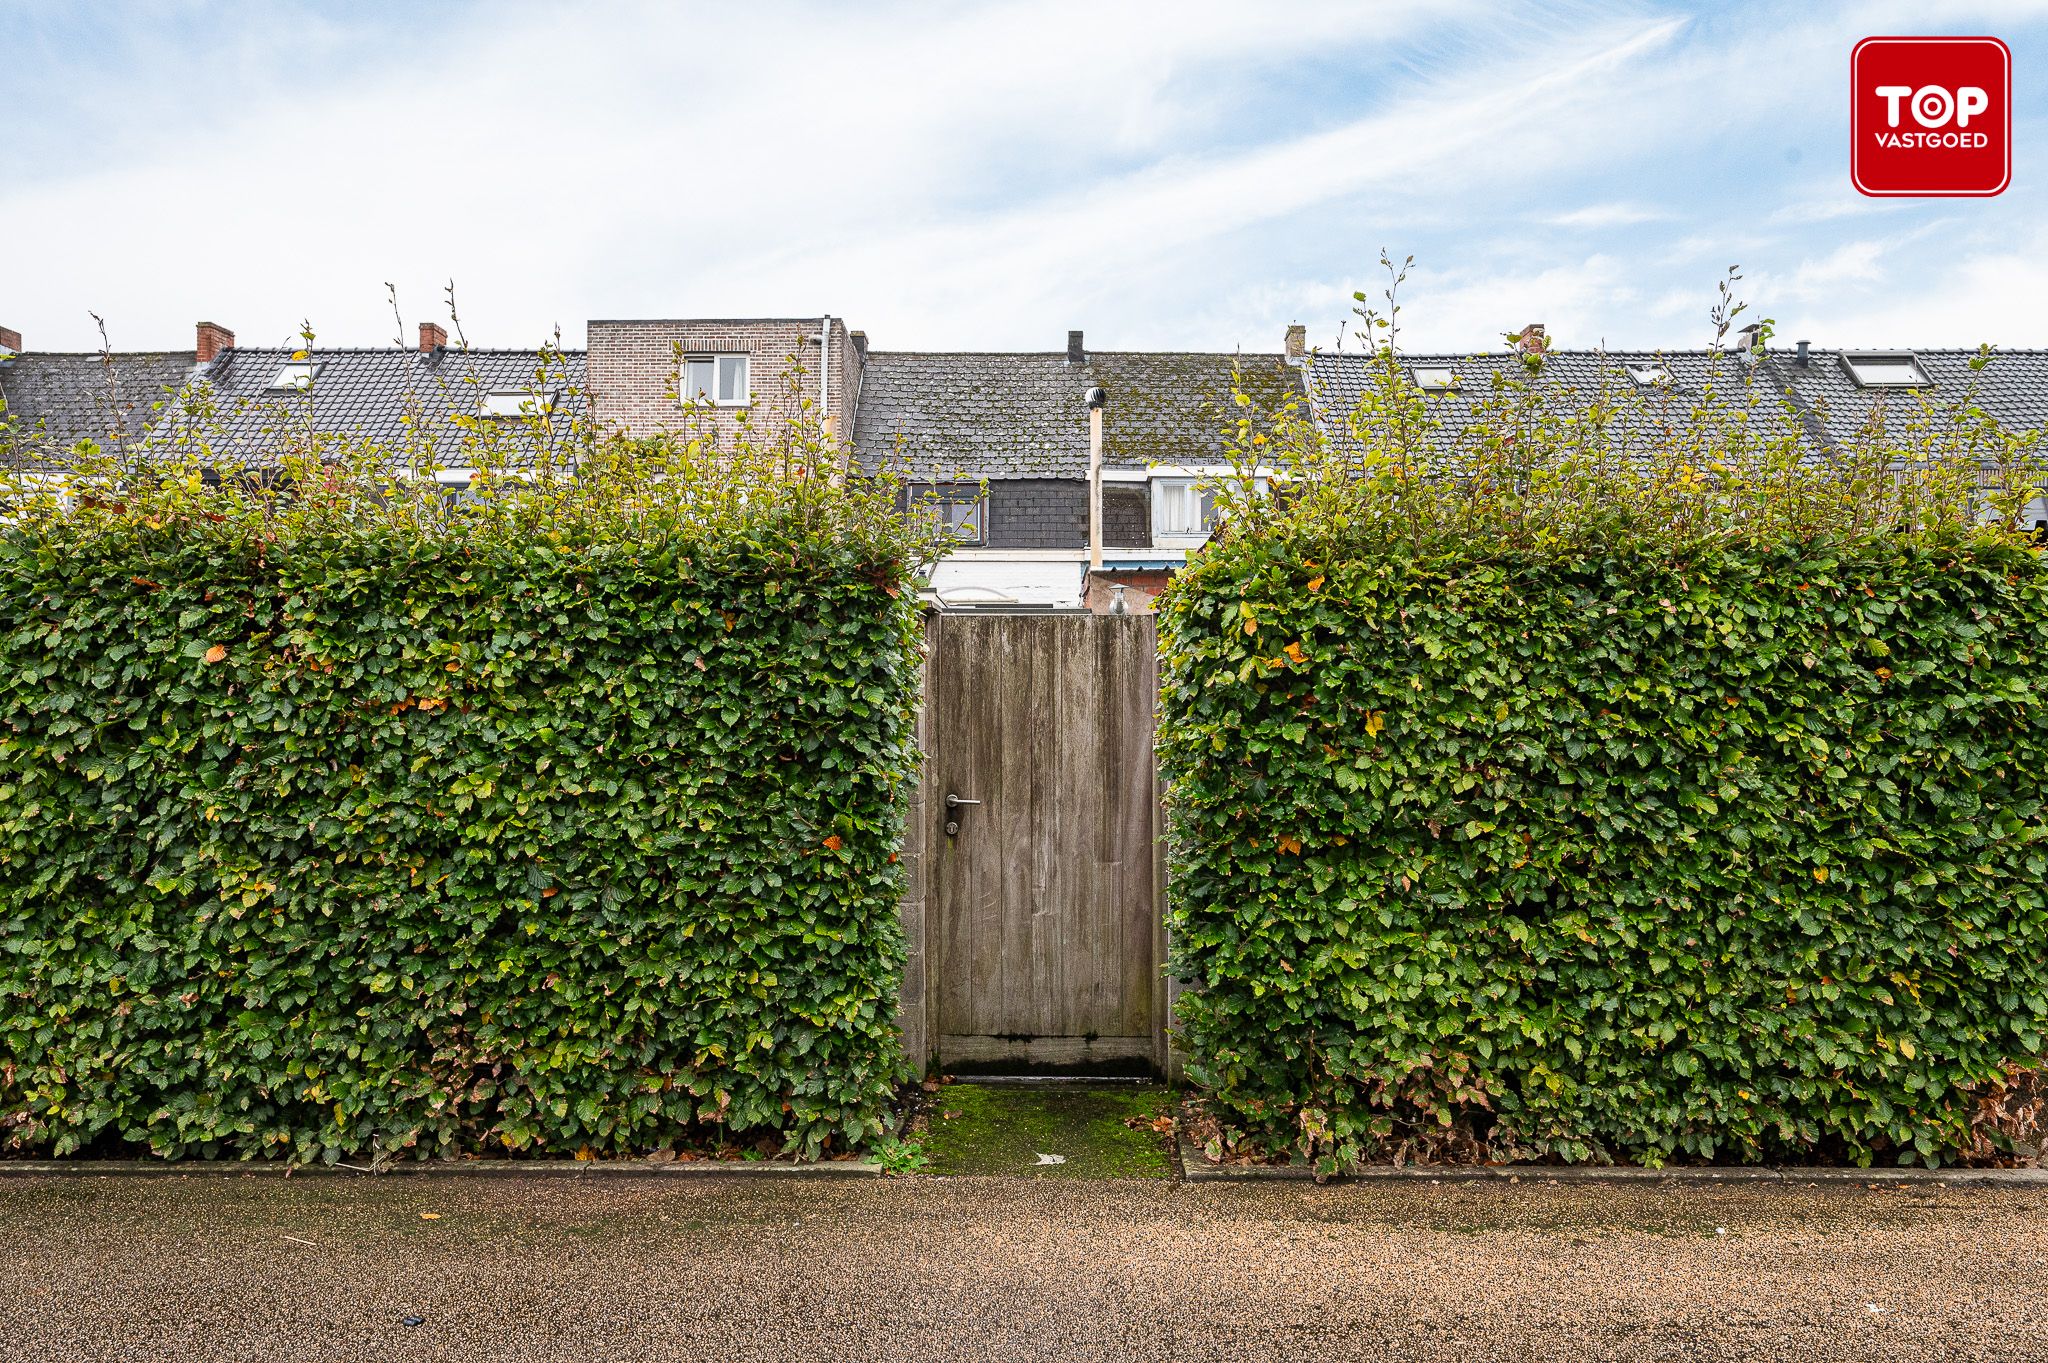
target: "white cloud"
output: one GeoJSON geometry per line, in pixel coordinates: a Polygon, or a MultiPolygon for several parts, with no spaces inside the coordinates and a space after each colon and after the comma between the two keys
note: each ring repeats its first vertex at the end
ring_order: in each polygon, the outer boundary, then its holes
{"type": "MultiPolygon", "coordinates": [[[[327,12],[298,46],[290,23],[211,21],[235,33],[218,43],[132,21],[143,55],[130,71],[91,59],[43,81],[93,89],[117,117],[32,120],[0,147],[0,213],[15,269],[0,304],[33,346],[91,344],[87,307],[108,314],[118,345],[178,344],[199,315],[233,325],[247,342],[282,341],[308,316],[328,341],[374,345],[392,337],[381,282],[397,282],[411,315],[434,315],[444,281],[458,280],[473,341],[530,344],[560,321],[574,344],[587,316],[841,313],[889,346],[1052,347],[1076,324],[1098,345],[1271,348],[1293,319],[1324,340],[1382,244],[1423,257],[1411,295],[1416,339],[1451,350],[1491,345],[1501,330],[1540,317],[1567,343],[1680,344],[1725,264],[1744,261],[1786,310],[1866,305],[1886,288],[1912,298],[1937,276],[1985,295],[1942,299],[1942,309],[2009,316],[2011,291],[1953,266],[1986,221],[2026,221],[2025,189],[1952,215],[1873,208],[1819,166],[1842,149],[1838,122],[1848,43],[1906,13],[1726,11],[1710,22],[1648,17],[1626,0],[1510,11],[1479,3],[1301,7],[1284,18],[1229,0],[1175,4],[688,8],[650,3],[573,10],[532,3],[434,11],[397,41],[373,39],[327,12]]],[[[45,39],[38,71],[65,55],[45,39]]]]}
{"type": "Polygon", "coordinates": [[[2048,228],[2036,225],[2011,237],[1954,255],[1920,237],[1884,244],[1858,243],[1814,264],[1805,293],[1795,295],[1803,306],[1778,309],[1779,335],[1808,337],[1820,345],[1970,347],[1987,342],[2008,347],[2039,347],[2048,342],[2048,324],[2043,323],[2043,300],[2048,300],[2048,228]],[[1837,281],[1820,288],[1818,280],[1837,281]]]}
{"type": "MultiPolygon", "coordinates": [[[[841,276],[817,263],[849,237],[894,237],[940,221],[971,225],[988,207],[1169,163],[1180,147],[1205,142],[1252,86],[1317,50],[1399,35],[1425,18],[1426,6],[1314,9],[1278,23],[1237,3],[769,10],[647,4],[574,10],[538,5],[484,7],[421,50],[398,49],[294,89],[280,87],[291,34],[259,33],[272,47],[229,64],[202,52],[188,65],[166,50],[113,98],[159,115],[61,177],[0,175],[0,210],[13,256],[45,267],[8,288],[10,320],[48,343],[86,344],[88,306],[107,313],[129,345],[174,340],[202,313],[239,325],[245,338],[280,338],[310,314],[326,335],[361,344],[389,336],[380,283],[394,280],[414,311],[429,312],[451,274],[463,285],[472,331],[509,344],[532,341],[559,319],[578,337],[585,315],[853,311],[853,296],[890,291],[887,278],[841,276]],[[196,69],[213,87],[192,91],[196,69]]],[[[965,234],[949,250],[975,250],[965,234]]]]}
{"type": "Polygon", "coordinates": [[[1542,219],[1551,226],[1585,229],[1608,229],[1670,220],[1673,214],[1666,210],[1625,202],[1612,202],[1591,205],[1542,219]]]}

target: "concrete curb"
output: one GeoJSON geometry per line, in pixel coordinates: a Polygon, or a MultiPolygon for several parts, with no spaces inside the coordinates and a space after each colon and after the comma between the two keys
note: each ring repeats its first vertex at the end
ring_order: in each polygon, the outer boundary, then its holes
{"type": "Polygon", "coordinates": [[[884,1171],[878,1163],[862,1160],[805,1162],[731,1161],[547,1160],[417,1161],[391,1165],[379,1171],[356,1165],[299,1165],[249,1161],[49,1160],[0,1160],[0,1179],[36,1177],[78,1178],[89,1177],[148,1178],[186,1177],[361,1178],[439,1176],[472,1178],[535,1177],[578,1179],[691,1179],[724,1177],[782,1179],[883,1177],[884,1171]]]}
{"type": "MultiPolygon", "coordinates": [[[[1542,1166],[1375,1165],[1326,1180],[1332,1183],[1397,1182],[1470,1182],[1584,1184],[1595,1183],[1675,1185],[1909,1185],[2032,1187],[2048,1190],[2048,1168],[1976,1169],[1875,1168],[1748,1166],[1683,1166],[1654,1169],[1626,1166],[1542,1166]]],[[[1313,1170],[1301,1161],[1283,1165],[1219,1165],[1211,1162],[1182,1135],[1175,1142],[1183,1178],[1189,1182],[1313,1181],[1313,1170]]]]}

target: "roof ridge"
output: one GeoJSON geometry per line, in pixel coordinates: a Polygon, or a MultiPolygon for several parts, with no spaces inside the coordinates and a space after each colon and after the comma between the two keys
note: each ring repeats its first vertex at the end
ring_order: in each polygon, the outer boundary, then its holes
{"type": "Polygon", "coordinates": [[[107,356],[117,359],[127,358],[148,359],[169,359],[197,355],[195,350],[161,350],[113,351],[90,350],[76,351],[41,350],[14,351],[11,357],[15,360],[42,358],[83,358],[98,359],[107,356]]]}
{"type": "MultiPolygon", "coordinates": [[[[1850,346],[1831,346],[1809,345],[1808,354],[1837,354],[1870,351],[1882,353],[1897,352],[1918,355],[1962,355],[1975,356],[1978,352],[1978,346],[1903,346],[1858,344],[1850,346]]],[[[1991,348],[1992,356],[2009,355],[2048,355],[2048,347],[2030,346],[2001,347],[1994,344],[1991,348]]],[[[1773,355],[1797,355],[1797,347],[1767,347],[1767,353],[1773,355]]]]}
{"type": "MultiPolygon", "coordinates": [[[[1059,350],[869,350],[867,359],[907,357],[950,358],[1001,358],[1010,359],[1043,358],[1067,361],[1067,352],[1059,350]]],[[[1114,350],[1088,349],[1081,364],[1099,357],[1127,357],[1132,356],[1186,358],[1281,358],[1284,352],[1270,351],[1114,350]]]]}
{"type": "MultiPolygon", "coordinates": [[[[294,354],[302,350],[310,355],[333,354],[354,354],[417,355],[424,353],[411,346],[315,346],[310,347],[300,346],[237,346],[221,351],[222,356],[274,353],[294,354]]],[[[510,355],[531,356],[540,354],[539,348],[509,347],[472,347],[465,349],[450,347],[444,351],[445,357],[459,357],[465,355],[510,355]]],[[[563,348],[555,353],[566,355],[586,355],[586,348],[563,348]]]]}

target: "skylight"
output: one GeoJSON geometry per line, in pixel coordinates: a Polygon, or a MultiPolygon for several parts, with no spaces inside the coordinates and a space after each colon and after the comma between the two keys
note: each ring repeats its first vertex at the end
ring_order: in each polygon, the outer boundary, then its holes
{"type": "Polygon", "coordinates": [[[1662,362],[1628,362],[1625,367],[1629,378],[1636,387],[1655,387],[1668,386],[1671,382],[1671,373],[1662,362]]]}
{"type": "Polygon", "coordinates": [[[496,418],[515,418],[545,414],[552,406],[549,396],[522,390],[502,390],[485,393],[480,399],[479,410],[481,416],[496,418]]]}
{"type": "Polygon", "coordinates": [[[1841,364],[1857,387],[1869,389],[1909,389],[1933,386],[1933,381],[1916,357],[1911,352],[1844,352],[1840,357],[1841,364]]]}
{"type": "Polygon", "coordinates": [[[1447,366],[1416,365],[1411,367],[1411,374],[1416,385],[1425,392],[1454,392],[1458,386],[1458,378],[1453,367],[1447,366]]]}
{"type": "Polygon", "coordinates": [[[269,385],[270,391],[303,391],[312,387],[319,366],[317,362],[295,362],[284,363],[269,385]]]}

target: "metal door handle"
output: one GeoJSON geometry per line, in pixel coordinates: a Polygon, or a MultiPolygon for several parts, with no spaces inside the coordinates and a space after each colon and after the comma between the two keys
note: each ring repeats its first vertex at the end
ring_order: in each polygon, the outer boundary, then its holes
{"type": "Polygon", "coordinates": [[[966,799],[950,793],[946,797],[945,803],[948,809],[964,806],[979,806],[982,802],[977,799],[966,799]]]}

